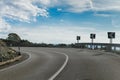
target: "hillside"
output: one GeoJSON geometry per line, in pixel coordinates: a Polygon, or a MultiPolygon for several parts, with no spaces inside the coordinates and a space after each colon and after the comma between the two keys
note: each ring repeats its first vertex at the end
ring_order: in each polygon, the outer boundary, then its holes
{"type": "Polygon", "coordinates": [[[16,51],[12,49],[7,47],[5,43],[1,40],[0,41],[0,62],[6,61],[12,59],[13,59],[18,56],[20,55],[16,52],[16,51]]]}

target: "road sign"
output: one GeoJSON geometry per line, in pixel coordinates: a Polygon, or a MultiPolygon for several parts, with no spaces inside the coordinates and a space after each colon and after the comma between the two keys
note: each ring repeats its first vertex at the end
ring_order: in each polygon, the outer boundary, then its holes
{"type": "Polygon", "coordinates": [[[97,34],[90,34],[90,37],[91,39],[95,39],[96,35],[97,34]]]}
{"type": "Polygon", "coordinates": [[[91,41],[92,39],[91,44],[91,49],[94,49],[94,43],[93,45],[94,41],[94,40],[96,36],[96,34],[91,33],[90,35],[91,41]]]}
{"type": "Polygon", "coordinates": [[[115,32],[108,32],[108,38],[111,39],[115,38],[115,32]]]}
{"type": "Polygon", "coordinates": [[[80,40],[80,36],[77,36],[77,40],[80,40]]]}

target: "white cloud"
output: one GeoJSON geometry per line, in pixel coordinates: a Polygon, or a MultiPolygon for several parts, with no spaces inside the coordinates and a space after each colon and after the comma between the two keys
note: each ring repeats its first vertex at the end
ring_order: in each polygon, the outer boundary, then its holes
{"type": "Polygon", "coordinates": [[[41,16],[47,16],[48,14],[48,13],[45,9],[41,8],[36,7],[38,6],[33,5],[31,0],[23,1],[25,0],[1,0],[0,3],[1,8],[0,6],[1,13],[0,11],[0,16],[4,17],[8,17],[9,18],[18,20],[23,21],[32,21],[30,20],[35,18],[35,17],[40,15],[41,16]]]}
{"type": "MultiPolygon", "coordinates": [[[[21,21],[28,22],[32,21],[36,21],[36,16],[42,16],[47,17],[49,13],[48,11],[47,13],[47,8],[54,7],[59,7],[58,10],[59,11],[66,11],[71,12],[78,13],[91,10],[96,11],[94,12],[101,11],[120,11],[120,0],[0,0],[0,31],[5,31],[5,30],[7,31],[10,27],[10,25],[4,20],[4,16],[5,17],[21,21]],[[40,7],[38,8],[36,4],[35,6],[35,3],[38,3],[40,7]]],[[[101,16],[109,16],[109,14],[96,14],[94,15],[101,16]]],[[[116,26],[119,22],[114,19],[113,20],[113,25],[115,25],[116,26]]],[[[60,21],[62,22],[65,21],[61,19],[60,21]]]]}
{"type": "MultiPolygon", "coordinates": [[[[50,43],[75,43],[76,41],[76,36],[79,35],[81,36],[81,38],[80,42],[91,42],[90,35],[90,33],[96,33],[96,39],[93,41],[95,42],[108,43],[109,41],[109,39],[107,37],[107,32],[105,31],[94,29],[96,28],[86,27],[86,28],[78,26],[77,28],[77,26],[75,27],[71,26],[73,27],[52,27],[44,26],[42,27],[31,28],[23,27],[13,27],[10,31],[10,32],[14,32],[20,35],[22,39],[26,39],[32,41],[32,42],[36,42],[41,43],[41,42],[50,43]]],[[[118,33],[119,35],[120,33],[119,31],[116,31],[116,39],[114,41],[115,43],[119,43],[120,41],[118,33]]]]}
{"type": "Polygon", "coordinates": [[[77,13],[86,11],[90,10],[97,11],[105,11],[107,10],[120,11],[120,1],[118,0],[25,0],[27,1],[21,0],[0,0],[0,17],[3,18],[1,17],[6,17],[17,20],[21,21],[30,22],[31,20],[35,21],[36,16],[43,16],[47,17],[48,15],[47,8],[52,7],[58,6],[62,7],[67,6],[64,9],[60,8],[58,8],[58,10],[62,10],[61,9],[65,11],[73,12],[77,12],[77,13]],[[39,8],[33,3],[37,3],[43,7],[39,8]]]}
{"type": "Polygon", "coordinates": [[[120,0],[94,0],[92,1],[93,7],[93,9],[99,11],[120,11],[120,0]]]}
{"type": "Polygon", "coordinates": [[[48,7],[54,6],[58,6],[65,7],[64,10],[71,12],[77,12],[77,13],[91,10],[96,11],[120,11],[120,0],[38,0],[40,3],[45,5],[46,6],[50,6],[48,7]]]}
{"type": "MultiPolygon", "coordinates": [[[[40,15],[41,16],[48,16],[48,12],[47,12],[46,8],[58,6],[65,7],[63,6],[68,6],[63,9],[70,12],[82,12],[90,10],[97,11],[105,11],[107,10],[120,11],[120,1],[118,0],[25,0],[27,1],[21,0],[0,0],[0,16],[4,17],[8,17],[14,19],[16,19],[22,21],[31,21],[32,18],[34,20],[35,17],[40,15]],[[42,6],[42,8],[38,8],[35,4],[32,3],[40,3],[38,4],[42,6]]],[[[60,10],[61,10],[61,8],[57,9],[60,10]]]]}
{"type": "Polygon", "coordinates": [[[120,11],[120,0],[46,0],[42,2],[45,2],[46,1],[50,3],[47,5],[53,5],[53,3],[55,7],[56,5],[59,6],[65,6],[65,8],[63,8],[67,11],[72,12],[77,12],[77,13],[91,10],[96,11],[120,11]]]}
{"type": "MultiPolygon", "coordinates": [[[[38,2],[47,7],[51,7],[57,5],[62,1],[60,0],[36,0],[38,2]]],[[[35,0],[34,0],[34,1],[35,1],[35,0]]]]}
{"type": "Polygon", "coordinates": [[[12,27],[2,19],[0,17],[0,32],[6,32],[12,27]]]}
{"type": "Polygon", "coordinates": [[[113,16],[113,14],[109,14],[105,13],[107,14],[103,13],[99,13],[95,12],[94,15],[95,16],[107,17],[109,17],[113,16]]]}
{"type": "Polygon", "coordinates": [[[1,26],[5,28],[8,26],[11,26],[5,21],[4,17],[9,18],[11,19],[25,22],[36,21],[36,16],[40,16],[47,17],[48,15],[48,13],[46,9],[44,8],[39,8],[35,5],[33,4],[34,0],[0,0],[0,19],[2,23],[0,23],[0,27],[1,26]]]}
{"type": "Polygon", "coordinates": [[[97,11],[120,11],[120,0],[63,0],[67,3],[64,4],[68,5],[69,5],[68,11],[69,10],[73,12],[82,12],[90,10],[97,11]]]}
{"type": "Polygon", "coordinates": [[[91,8],[90,0],[66,0],[68,1],[68,5],[72,6],[71,7],[67,9],[70,11],[75,12],[82,12],[90,10],[91,8]]]}

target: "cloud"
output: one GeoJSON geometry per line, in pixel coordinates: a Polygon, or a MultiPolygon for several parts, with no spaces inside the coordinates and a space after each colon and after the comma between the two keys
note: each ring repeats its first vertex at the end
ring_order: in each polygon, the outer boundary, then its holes
{"type": "MultiPolygon", "coordinates": [[[[92,10],[93,11],[96,13],[94,15],[98,16],[102,16],[107,17],[112,16],[108,14],[102,14],[102,13],[100,14],[96,12],[103,11],[108,11],[119,12],[120,10],[120,1],[118,0],[0,0],[0,17],[1,23],[0,21],[0,26],[2,26],[2,27],[1,31],[5,29],[8,30],[5,28],[10,28],[10,26],[8,22],[6,22],[5,18],[9,18],[15,20],[21,21],[23,22],[27,22],[36,21],[36,17],[38,16],[47,17],[49,16],[49,12],[47,10],[52,7],[57,7],[59,12],[62,11],[70,12],[75,13],[79,13],[92,10]]],[[[116,24],[119,22],[115,23],[115,19],[112,24],[116,24]]]]}
{"type": "Polygon", "coordinates": [[[61,2],[61,0],[32,0],[43,5],[44,6],[49,7],[53,7],[60,4],[61,2]]]}
{"type": "MultiPolygon", "coordinates": [[[[43,16],[47,17],[48,15],[47,8],[59,6],[60,7],[64,7],[65,12],[66,11],[72,12],[76,12],[78,13],[91,10],[96,11],[109,11],[107,10],[116,11],[120,11],[120,1],[118,0],[25,0],[27,1],[21,0],[0,0],[0,4],[1,8],[0,6],[1,13],[0,11],[0,16],[18,20],[23,21],[28,21],[35,20],[33,19],[37,16],[43,16]],[[38,7],[39,6],[41,7],[38,7]]],[[[62,8],[57,9],[59,10],[64,9],[62,8]]]]}
{"type": "Polygon", "coordinates": [[[120,0],[39,0],[40,3],[45,5],[46,6],[53,7],[60,6],[58,7],[63,7],[62,10],[64,7],[64,11],[75,12],[73,13],[78,13],[91,10],[94,11],[120,11],[120,0]]]}
{"type": "Polygon", "coordinates": [[[7,26],[11,26],[7,23],[9,22],[6,22],[5,18],[10,18],[8,19],[16,20],[24,22],[27,22],[36,21],[36,17],[39,16],[47,17],[48,15],[48,13],[46,9],[44,8],[40,8],[36,5],[33,4],[34,0],[24,0],[26,1],[22,0],[0,0],[0,18],[1,22],[0,23],[0,27],[1,25],[3,29],[3,27],[6,28],[7,26]]]}
{"type": "Polygon", "coordinates": [[[68,11],[73,12],[82,12],[87,11],[91,9],[91,5],[90,2],[92,1],[88,0],[65,0],[66,4],[66,5],[70,6],[67,8],[68,11]]]}
{"type": "MultiPolygon", "coordinates": [[[[76,41],[76,36],[79,35],[81,36],[81,38],[80,42],[91,42],[90,35],[90,33],[95,33],[96,35],[96,39],[93,41],[95,42],[108,43],[109,41],[109,39],[107,37],[107,32],[102,30],[97,30],[96,28],[86,27],[87,28],[83,27],[77,26],[72,27],[74,26],[68,27],[64,27],[56,26],[58,27],[46,26],[42,26],[40,27],[33,28],[23,27],[13,27],[10,31],[10,32],[14,32],[21,36],[22,39],[26,39],[32,42],[36,42],[41,43],[41,42],[50,43],[75,43],[76,41]]],[[[116,31],[116,39],[115,38],[114,42],[118,43],[120,42],[119,35],[117,35],[118,33],[119,34],[120,32],[118,31],[116,31]]]]}
{"type": "Polygon", "coordinates": [[[109,17],[113,16],[113,14],[103,13],[101,13],[95,12],[94,15],[95,16],[107,17],[109,17]]]}
{"type": "Polygon", "coordinates": [[[71,12],[78,13],[91,10],[96,11],[106,11],[110,10],[115,11],[120,11],[120,1],[118,0],[25,0],[27,1],[21,0],[0,0],[0,18],[5,17],[17,20],[26,22],[35,21],[36,16],[43,16],[47,17],[49,13],[48,11],[47,13],[47,8],[54,7],[58,6],[62,8],[58,8],[58,10],[66,11],[71,12]]]}
{"type": "Polygon", "coordinates": [[[78,13],[91,10],[94,11],[115,11],[120,12],[120,0],[59,0],[55,2],[59,3],[59,5],[66,6],[68,6],[64,8],[66,11],[78,13]]]}
{"type": "Polygon", "coordinates": [[[92,0],[93,9],[97,11],[120,11],[120,0],[92,0]]]}
{"type": "Polygon", "coordinates": [[[2,19],[0,17],[0,32],[6,32],[12,27],[2,19]]]}
{"type": "Polygon", "coordinates": [[[42,8],[38,8],[37,6],[33,5],[31,0],[27,0],[26,2],[23,0],[1,0],[0,3],[1,8],[0,6],[1,13],[0,11],[0,16],[9,18],[21,21],[30,21],[36,17],[37,16],[47,16],[48,14],[46,10],[42,8]]]}

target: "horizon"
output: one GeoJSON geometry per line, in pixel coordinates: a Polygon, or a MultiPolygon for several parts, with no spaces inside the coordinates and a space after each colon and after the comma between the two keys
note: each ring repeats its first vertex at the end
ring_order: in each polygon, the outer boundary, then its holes
{"type": "Polygon", "coordinates": [[[1,9],[0,16],[0,38],[4,38],[5,39],[8,35],[10,33],[16,33],[23,39],[29,40],[30,42],[39,43],[51,43],[55,44],[60,43],[64,43],[68,44],[72,43],[76,43],[76,36],[81,36],[81,38],[80,42],[91,42],[90,35],[91,33],[95,33],[97,38],[93,41],[96,43],[109,43],[109,38],[108,40],[107,32],[116,32],[116,37],[113,41],[113,43],[120,43],[120,14],[120,1],[116,0],[117,1],[109,0],[101,0],[103,1],[97,0],[48,0],[26,0],[26,2],[23,0],[1,0],[0,3],[0,11],[1,9]]]}

